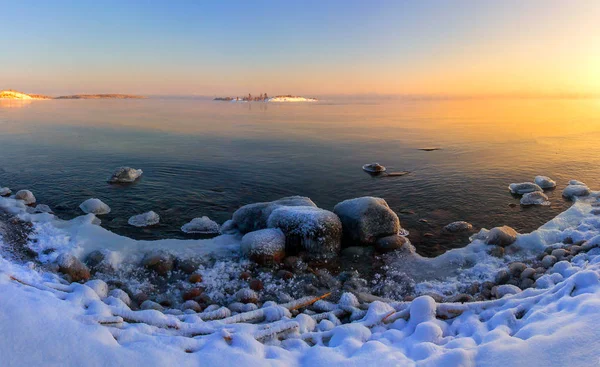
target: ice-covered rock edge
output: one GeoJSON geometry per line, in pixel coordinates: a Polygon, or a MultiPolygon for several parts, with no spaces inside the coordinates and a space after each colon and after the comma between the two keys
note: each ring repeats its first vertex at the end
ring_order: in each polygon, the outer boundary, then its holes
{"type": "MultiPolygon", "coordinates": [[[[409,303],[400,302],[389,304],[373,302],[362,319],[349,324],[335,326],[322,319],[316,327],[304,314],[291,318],[279,306],[267,305],[269,317],[276,318],[265,324],[237,323],[233,325],[202,320],[201,314],[179,317],[144,311],[132,311],[113,297],[108,297],[92,285],[65,284],[54,274],[44,273],[0,259],[0,293],[11,297],[0,297],[0,323],[3,327],[3,335],[12,335],[12,341],[0,343],[0,355],[6,356],[8,365],[37,364],[61,359],[72,365],[93,359],[99,364],[115,361],[146,362],[152,365],[177,362],[194,366],[200,360],[211,360],[220,365],[236,359],[255,364],[341,365],[347,363],[365,363],[377,360],[379,364],[474,365],[524,364],[565,365],[590,365],[597,362],[600,331],[594,326],[600,314],[600,217],[593,214],[592,200],[597,201],[598,193],[583,199],[536,231],[518,238],[516,245],[533,251],[557,244],[569,237],[575,241],[585,241],[593,248],[574,257],[571,262],[559,261],[550,270],[556,283],[545,289],[530,289],[518,294],[491,301],[462,304],[437,304],[429,297],[420,297],[409,303]],[[218,330],[206,336],[189,336],[180,330],[199,329],[216,325],[218,330]],[[40,347],[35,353],[17,353],[32,344],[40,347]],[[74,350],[68,346],[84,344],[85,348],[74,350]]],[[[105,230],[92,224],[93,215],[84,216],[69,222],[54,222],[50,213],[29,214],[15,201],[0,199],[0,206],[25,220],[31,220],[43,226],[76,229],[78,241],[105,230]]],[[[183,252],[191,249],[182,241],[156,243],[130,240],[132,246],[180,246],[183,252]]],[[[71,243],[73,252],[84,251],[75,243],[71,243]]],[[[450,251],[445,255],[449,260],[460,251],[450,251]]],[[[477,247],[477,240],[468,246],[477,247]]]]}

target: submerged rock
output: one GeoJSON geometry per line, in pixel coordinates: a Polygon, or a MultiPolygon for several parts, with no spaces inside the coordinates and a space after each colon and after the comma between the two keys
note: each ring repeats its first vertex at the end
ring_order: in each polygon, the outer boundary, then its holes
{"type": "Polygon", "coordinates": [[[31,205],[36,203],[36,199],[32,192],[28,190],[21,190],[16,193],[15,198],[15,199],[20,200],[21,200],[27,205],[31,205]]]}
{"type": "Polygon", "coordinates": [[[563,191],[562,194],[565,198],[572,199],[576,197],[585,196],[589,195],[591,192],[589,188],[586,185],[581,183],[573,184],[570,183],[563,191]]]}
{"type": "Polygon", "coordinates": [[[331,257],[338,254],[341,246],[342,226],[340,220],[334,213],[311,206],[289,206],[287,207],[279,207],[273,211],[268,220],[268,227],[273,228],[278,228],[284,233],[286,240],[286,250],[295,251],[307,251],[309,256],[314,257],[331,257]]]}
{"type": "Polygon", "coordinates": [[[150,211],[145,213],[133,216],[129,218],[128,223],[133,226],[140,227],[152,226],[159,223],[160,219],[159,215],[152,211],[150,211]]]}
{"type": "Polygon", "coordinates": [[[68,254],[61,254],[56,261],[60,272],[70,276],[72,282],[76,282],[85,281],[90,278],[90,273],[88,268],[78,259],[72,255],[68,254]]]}
{"type": "Polygon", "coordinates": [[[407,239],[403,236],[397,235],[393,235],[384,237],[377,239],[374,246],[376,251],[380,253],[385,253],[397,250],[402,249],[407,241],[407,239]]]}
{"type": "Polygon", "coordinates": [[[90,198],[83,202],[79,207],[84,213],[91,213],[97,215],[102,215],[110,213],[111,211],[110,207],[99,199],[95,198],[90,198]]]}
{"type": "Polygon", "coordinates": [[[473,225],[465,221],[456,221],[445,226],[444,229],[446,232],[453,233],[472,231],[473,229],[473,225]]]}
{"type": "Polygon", "coordinates": [[[267,222],[272,212],[276,209],[283,206],[288,206],[292,207],[299,206],[310,206],[316,208],[316,204],[309,198],[300,196],[292,196],[290,197],[286,197],[270,202],[264,202],[245,205],[234,212],[232,219],[235,226],[243,234],[254,231],[267,228],[267,222]]]}
{"type": "Polygon", "coordinates": [[[486,242],[489,245],[495,245],[505,247],[510,245],[516,241],[518,233],[512,228],[508,226],[503,226],[501,227],[496,227],[492,229],[487,233],[486,242]]]}
{"type": "Polygon", "coordinates": [[[530,182],[524,182],[522,183],[513,183],[509,185],[509,190],[510,188],[511,193],[520,195],[532,192],[539,191],[543,191],[541,187],[534,183],[530,182]]]}
{"type": "Polygon", "coordinates": [[[550,205],[550,201],[549,203],[548,198],[543,192],[535,191],[537,192],[533,192],[524,194],[520,201],[521,206],[522,205],[541,205],[545,206],[550,205]]]}
{"type": "Polygon", "coordinates": [[[535,184],[536,184],[543,189],[548,189],[556,187],[556,182],[550,178],[546,176],[536,176],[534,180],[535,184]]]}
{"type": "Polygon", "coordinates": [[[280,229],[276,228],[268,228],[266,229],[260,230],[248,233],[243,237],[240,246],[242,254],[249,257],[251,260],[260,264],[277,263],[281,262],[285,256],[286,237],[280,229]]]}
{"type": "Polygon", "coordinates": [[[9,196],[12,192],[8,187],[0,187],[0,196],[9,196]]]}
{"type": "Polygon", "coordinates": [[[204,217],[194,218],[188,223],[182,226],[181,230],[186,233],[209,234],[220,234],[220,227],[217,223],[206,216],[202,216],[204,217]]]}
{"type": "Polygon", "coordinates": [[[143,171],[140,169],[136,169],[128,167],[118,167],[114,172],[108,180],[109,183],[130,183],[136,180],[142,175],[143,171]]]}
{"type": "Polygon", "coordinates": [[[339,218],[342,224],[344,243],[346,246],[359,245],[373,245],[378,238],[398,234],[401,229],[398,216],[389,207],[384,199],[373,197],[359,197],[361,198],[349,199],[337,204],[334,208],[334,212],[339,218]]]}
{"type": "Polygon", "coordinates": [[[47,205],[45,204],[38,204],[33,210],[32,212],[35,214],[44,213],[52,213],[52,209],[47,205]]]}

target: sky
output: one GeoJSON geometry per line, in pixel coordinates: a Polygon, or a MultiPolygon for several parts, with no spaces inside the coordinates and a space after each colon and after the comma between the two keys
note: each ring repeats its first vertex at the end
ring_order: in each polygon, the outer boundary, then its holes
{"type": "Polygon", "coordinates": [[[0,89],[10,88],[31,93],[60,94],[89,93],[134,93],[152,95],[242,95],[252,93],[315,95],[342,94],[496,95],[600,95],[600,0],[505,0],[337,1],[191,1],[62,1],[26,1],[0,0],[0,89]]]}

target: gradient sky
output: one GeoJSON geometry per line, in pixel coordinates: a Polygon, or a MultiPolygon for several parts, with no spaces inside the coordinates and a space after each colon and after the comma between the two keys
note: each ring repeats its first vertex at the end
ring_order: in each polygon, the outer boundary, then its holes
{"type": "Polygon", "coordinates": [[[383,94],[579,94],[600,94],[600,1],[590,0],[417,1],[218,1],[26,1],[0,0],[0,89],[10,88],[33,93],[61,94],[74,93],[110,93],[229,95],[267,92],[271,94],[289,93],[310,95],[378,93],[383,94]]]}

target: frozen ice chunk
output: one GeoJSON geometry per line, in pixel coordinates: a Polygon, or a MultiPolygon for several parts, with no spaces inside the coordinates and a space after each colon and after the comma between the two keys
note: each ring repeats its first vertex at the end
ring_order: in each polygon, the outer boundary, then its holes
{"type": "Polygon", "coordinates": [[[550,205],[550,201],[549,203],[548,198],[543,192],[535,191],[537,192],[533,192],[524,194],[520,201],[521,206],[522,205],[550,205]]]}
{"type": "Polygon", "coordinates": [[[513,183],[509,185],[509,190],[510,188],[511,193],[521,195],[527,193],[538,191],[543,191],[541,187],[534,183],[530,182],[524,182],[522,183],[513,183]]]}
{"type": "Polygon", "coordinates": [[[29,205],[36,203],[36,199],[32,192],[28,190],[21,190],[16,193],[15,198],[24,202],[24,204],[29,205]]]}
{"type": "Polygon", "coordinates": [[[181,230],[186,233],[212,234],[216,234],[220,233],[220,227],[217,223],[206,216],[202,216],[204,217],[194,218],[188,223],[182,226],[181,230]]]}
{"type": "Polygon", "coordinates": [[[543,189],[547,189],[551,188],[556,187],[556,182],[550,178],[546,176],[536,176],[534,180],[535,184],[536,184],[543,189]]]}
{"type": "Polygon", "coordinates": [[[465,221],[456,221],[445,226],[444,229],[446,231],[452,233],[471,231],[473,228],[472,224],[469,223],[465,221]]]}
{"type": "Polygon", "coordinates": [[[579,184],[569,184],[563,191],[562,195],[567,198],[571,199],[575,198],[575,197],[586,196],[590,194],[590,190],[587,186],[579,184]]]}
{"type": "Polygon", "coordinates": [[[133,226],[140,227],[152,226],[159,223],[160,219],[159,215],[152,211],[150,211],[145,213],[133,216],[129,218],[128,223],[133,226]]]}
{"type": "Polygon", "coordinates": [[[102,215],[110,213],[111,210],[110,207],[99,199],[95,198],[90,198],[83,202],[79,207],[83,212],[88,214],[91,213],[97,215],[102,215]]]}
{"type": "Polygon", "coordinates": [[[0,187],[0,196],[7,196],[11,194],[13,192],[7,187],[0,187]]]}
{"type": "Polygon", "coordinates": [[[130,183],[136,180],[142,175],[143,171],[140,169],[136,169],[128,167],[118,167],[114,172],[107,182],[112,183],[130,183]]]}

